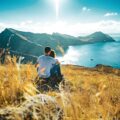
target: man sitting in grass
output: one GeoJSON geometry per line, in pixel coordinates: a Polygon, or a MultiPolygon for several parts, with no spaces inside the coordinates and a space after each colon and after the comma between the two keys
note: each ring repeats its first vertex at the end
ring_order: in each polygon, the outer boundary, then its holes
{"type": "MultiPolygon", "coordinates": [[[[54,73],[53,69],[51,74],[51,70],[53,67],[54,65],[58,64],[58,60],[50,56],[51,52],[51,48],[49,47],[45,47],[44,53],[46,53],[44,55],[40,56],[39,57],[36,64],[35,63],[35,67],[37,67],[37,71],[40,78],[43,79],[46,84],[49,83],[51,83],[51,86],[52,87],[56,86],[55,85],[55,83],[55,82],[52,81],[56,80],[54,78],[56,77],[54,75],[55,71],[54,73]],[[52,84],[53,83],[54,83],[54,84],[52,84]]],[[[56,69],[55,70],[56,72],[56,69]]]]}

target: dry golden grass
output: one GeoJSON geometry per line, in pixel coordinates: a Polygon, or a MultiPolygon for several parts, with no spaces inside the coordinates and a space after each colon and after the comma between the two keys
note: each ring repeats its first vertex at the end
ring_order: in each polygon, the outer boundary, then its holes
{"type": "Polygon", "coordinates": [[[33,82],[37,73],[33,71],[35,71],[35,70],[34,66],[30,65],[31,64],[27,65],[21,65],[13,64],[10,64],[6,65],[0,65],[0,107],[5,106],[17,104],[26,96],[23,96],[27,94],[31,95],[35,95],[36,93],[35,84],[34,86],[33,82]]]}
{"type": "Polygon", "coordinates": [[[104,119],[110,120],[114,116],[118,116],[120,111],[120,76],[117,76],[113,74],[107,74],[100,72],[96,71],[93,69],[89,69],[82,67],[68,66],[64,66],[62,70],[66,75],[66,79],[67,79],[72,83],[71,90],[69,93],[67,91],[64,96],[68,99],[69,102],[67,103],[65,108],[66,114],[65,119],[78,120],[86,119],[93,120],[97,120],[101,117],[104,119]],[[67,109],[68,107],[68,111],[67,109]]]}
{"type": "MultiPolygon", "coordinates": [[[[55,91],[51,91],[44,94],[46,94],[52,96],[54,96],[63,109],[64,113],[64,120],[112,120],[114,116],[117,120],[117,118],[120,114],[120,76],[115,75],[111,73],[112,74],[105,74],[104,72],[100,72],[96,71],[93,69],[83,68],[85,67],[72,66],[68,65],[70,66],[64,66],[62,67],[62,71],[65,76],[65,78],[67,81],[64,87],[61,84],[60,88],[60,92],[55,91]]],[[[24,99],[27,95],[33,96],[37,94],[36,85],[34,84],[34,80],[37,75],[37,74],[36,70],[34,66],[30,64],[25,65],[9,64],[7,65],[0,65],[0,107],[4,108],[6,106],[18,106],[24,99]]]]}

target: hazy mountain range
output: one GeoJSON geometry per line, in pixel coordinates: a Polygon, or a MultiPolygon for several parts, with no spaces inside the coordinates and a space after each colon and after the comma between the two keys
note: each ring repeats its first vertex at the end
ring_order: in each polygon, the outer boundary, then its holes
{"type": "Polygon", "coordinates": [[[55,49],[58,54],[60,54],[70,46],[77,45],[93,43],[100,42],[111,42],[115,41],[113,38],[108,35],[101,32],[96,32],[90,35],[82,37],[81,36],[77,37],[72,36],[64,34],[56,33],[51,34],[41,33],[35,33],[19,31],[14,29],[8,28],[7,28],[2,32],[0,34],[0,48],[9,48],[11,53],[12,54],[25,56],[27,60],[32,60],[34,56],[38,56],[42,54],[45,46],[51,46],[51,48],[55,49]]]}

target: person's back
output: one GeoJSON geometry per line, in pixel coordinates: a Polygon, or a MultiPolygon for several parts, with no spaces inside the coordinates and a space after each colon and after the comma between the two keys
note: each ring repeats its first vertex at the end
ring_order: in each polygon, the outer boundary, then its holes
{"type": "Polygon", "coordinates": [[[37,61],[37,62],[39,65],[38,69],[38,73],[41,78],[49,78],[50,76],[50,71],[53,66],[56,62],[57,61],[53,58],[47,55],[43,55],[39,57],[37,61]]]}

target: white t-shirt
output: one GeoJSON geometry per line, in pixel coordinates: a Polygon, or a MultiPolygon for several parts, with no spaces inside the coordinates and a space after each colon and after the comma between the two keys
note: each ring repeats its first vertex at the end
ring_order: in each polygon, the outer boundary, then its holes
{"type": "Polygon", "coordinates": [[[57,60],[52,57],[44,55],[43,55],[39,57],[37,61],[38,65],[39,63],[38,73],[41,78],[46,78],[50,77],[50,71],[54,64],[56,64],[57,60]]]}

